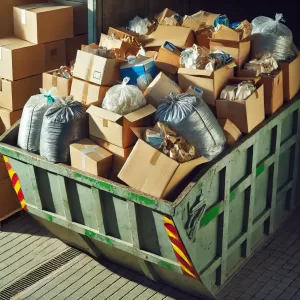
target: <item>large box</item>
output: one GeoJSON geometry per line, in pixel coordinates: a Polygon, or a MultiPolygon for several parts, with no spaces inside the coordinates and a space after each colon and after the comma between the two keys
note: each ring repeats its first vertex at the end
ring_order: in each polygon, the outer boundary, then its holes
{"type": "Polygon", "coordinates": [[[72,82],[71,90],[70,94],[74,97],[75,100],[81,102],[86,106],[94,105],[96,106],[100,106],[104,98],[106,93],[110,88],[111,87],[101,86],[90,83],[74,78],[72,82]]]}
{"type": "Polygon", "coordinates": [[[22,114],[22,110],[14,111],[13,112],[9,110],[2,108],[0,108],[0,134],[2,134],[7,130],[16,122],[21,118],[22,114]]]}
{"type": "MultiPolygon", "coordinates": [[[[232,101],[228,100],[217,100],[216,103],[217,119],[228,119],[235,124],[242,133],[249,133],[256,127],[265,119],[264,100],[264,87],[262,83],[257,83],[255,92],[245,100],[236,100],[232,101]]],[[[244,80],[242,79],[231,79],[231,83],[238,83],[244,80]]]]}
{"type": "Polygon", "coordinates": [[[107,86],[112,86],[116,84],[120,81],[120,62],[115,59],[109,59],[102,57],[94,55],[90,53],[84,51],[78,50],[74,70],[73,76],[81,79],[87,81],[100,85],[107,86]]]}
{"type": "Polygon", "coordinates": [[[56,41],[48,43],[45,44],[45,72],[56,69],[58,69],[62,66],[66,66],[66,44],[65,40],[59,40],[61,41],[56,41]]]}
{"type": "Polygon", "coordinates": [[[0,39],[0,78],[4,78],[12,81],[21,79],[35,75],[43,73],[45,68],[45,44],[37,45],[12,37],[6,38],[0,39]]]}
{"type": "Polygon", "coordinates": [[[37,4],[15,7],[14,8],[14,34],[19,38],[33,43],[40,44],[73,37],[73,9],[69,6],[59,6],[47,3],[42,4],[37,4]]]}
{"type": "Polygon", "coordinates": [[[123,116],[117,114],[92,105],[87,111],[89,115],[89,133],[93,136],[107,141],[117,146],[122,148],[126,148],[133,145],[136,141],[136,137],[132,131],[130,127],[139,127],[150,126],[152,122],[151,118],[156,110],[152,105],[148,105],[138,110],[123,116]]]}
{"type": "Polygon", "coordinates": [[[133,148],[133,146],[127,147],[128,148],[123,148],[116,146],[113,144],[103,140],[90,135],[89,138],[98,145],[106,149],[113,154],[113,159],[111,171],[109,177],[112,180],[117,182],[121,180],[118,177],[118,175],[130,154],[133,148]]]}
{"type": "Polygon", "coordinates": [[[66,6],[71,6],[73,9],[74,29],[74,36],[86,34],[88,33],[88,12],[87,3],[78,2],[74,1],[58,0],[50,0],[47,2],[54,2],[54,3],[66,6]]]}
{"type": "Polygon", "coordinates": [[[150,47],[160,47],[166,42],[164,41],[168,41],[173,44],[177,47],[186,49],[184,48],[192,47],[194,43],[195,40],[193,31],[189,28],[177,26],[170,26],[158,25],[157,29],[151,34],[149,35],[149,39],[146,43],[145,47],[149,48],[150,47]]]}
{"type": "Polygon", "coordinates": [[[285,101],[289,101],[293,99],[295,97],[299,90],[300,86],[300,56],[298,56],[298,57],[291,61],[287,62],[283,62],[279,64],[281,71],[282,69],[283,75],[283,81],[284,99],[285,101]]]}
{"type": "Polygon", "coordinates": [[[162,101],[161,101],[164,97],[169,96],[170,93],[173,92],[177,94],[183,93],[180,87],[173,81],[167,76],[163,73],[161,72],[150,84],[146,90],[145,89],[144,95],[148,103],[152,105],[157,108],[162,101]]]}
{"type": "Polygon", "coordinates": [[[87,45],[88,43],[88,35],[86,34],[84,35],[75,36],[72,38],[66,39],[66,61],[67,65],[71,65],[69,64],[76,59],[77,51],[80,50],[82,45],[87,45]]]}
{"type": "Polygon", "coordinates": [[[172,193],[177,186],[195,167],[208,161],[203,157],[198,158],[185,163],[179,163],[165,155],[145,142],[143,138],[146,128],[134,128],[133,130],[139,139],[128,158],[118,176],[123,181],[131,187],[137,190],[151,195],[158,198],[169,199],[172,193]]]}
{"type": "Polygon", "coordinates": [[[48,91],[53,87],[57,88],[56,89],[54,93],[55,96],[66,97],[70,95],[72,80],[72,78],[67,79],[65,78],[54,75],[55,71],[57,71],[58,70],[54,70],[47,72],[43,73],[43,89],[47,91],[48,91]]]}
{"type": "Polygon", "coordinates": [[[110,152],[96,144],[88,139],[84,139],[70,145],[71,166],[78,169],[96,176],[107,178],[110,172],[112,164],[112,156],[113,156],[110,152]]]}
{"type": "Polygon", "coordinates": [[[39,90],[42,86],[42,75],[36,75],[34,76],[14,81],[9,81],[4,79],[0,80],[0,107],[4,108],[11,111],[14,111],[22,109],[28,100],[32,95],[39,94],[39,90]]]}
{"type": "Polygon", "coordinates": [[[178,72],[179,76],[178,75],[179,85],[184,91],[188,89],[190,85],[200,88],[204,92],[202,97],[206,103],[212,106],[216,106],[216,100],[219,96],[223,87],[227,83],[230,78],[234,76],[234,70],[235,64],[229,64],[215,71],[199,70],[190,69],[186,68],[180,68],[178,72]]]}

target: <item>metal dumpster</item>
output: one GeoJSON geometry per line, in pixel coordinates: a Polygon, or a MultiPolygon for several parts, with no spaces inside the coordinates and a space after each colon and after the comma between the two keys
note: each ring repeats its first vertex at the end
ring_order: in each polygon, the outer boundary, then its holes
{"type": "Polygon", "coordinates": [[[124,186],[77,170],[63,164],[53,164],[36,155],[24,151],[16,147],[18,123],[1,137],[0,152],[4,155],[13,185],[24,208],[48,229],[65,242],[99,257],[104,257],[143,273],[153,280],[161,280],[187,292],[207,298],[215,298],[234,273],[242,266],[262,243],[290,214],[295,206],[299,159],[300,109],[300,97],[296,98],[264,123],[251,134],[246,136],[237,144],[223,153],[219,158],[197,170],[187,186],[173,202],[153,198],[124,186]]]}

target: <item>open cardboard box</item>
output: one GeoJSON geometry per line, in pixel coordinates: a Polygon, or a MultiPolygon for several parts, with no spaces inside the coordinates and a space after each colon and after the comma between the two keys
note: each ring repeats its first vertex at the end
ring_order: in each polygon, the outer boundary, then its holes
{"type": "MultiPolygon", "coordinates": [[[[158,20],[158,24],[164,25],[163,24],[165,23],[163,22],[165,18],[170,18],[174,15],[178,15],[178,13],[167,8],[165,8],[159,15],[157,19],[158,20]]],[[[175,26],[179,26],[178,22],[174,19],[174,23],[172,24],[167,24],[170,25],[175,26]]]]}
{"type": "Polygon", "coordinates": [[[152,117],[156,110],[152,105],[148,105],[140,109],[128,114],[123,116],[98,107],[92,105],[88,108],[87,112],[89,115],[89,133],[93,136],[102,139],[122,148],[126,148],[133,145],[136,141],[136,137],[132,131],[131,131],[130,127],[143,126],[150,126],[152,122],[152,117]]]}
{"type": "Polygon", "coordinates": [[[243,36],[242,32],[239,32],[224,25],[220,25],[218,29],[218,30],[213,32],[212,37],[215,40],[232,41],[239,42],[243,40],[243,36]]]}
{"type": "MultiPolygon", "coordinates": [[[[265,119],[264,100],[264,88],[263,84],[259,80],[259,78],[252,78],[256,84],[256,91],[245,100],[236,100],[232,101],[226,100],[217,100],[216,103],[217,119],[228,119],[235,124],[242,133],[249,133],[265,119]]],[[[233,78],[226,84],[236,84],[241,82],[245,80],[245,78],[233,78]]],[[[223,88],[226,86],[225,84],[223,88]]]]}
{"type": "Polygon", "coordinates": [[[147,128],[132,128],[132,130],[138,139],[138,140],[122,169],[118,176],[119,178],[131,187],[139,191],[152,195],[152,196],[169,200],[173,191],[191,171],[199,165],[207,162],[207,158],[200,157],[185,163],[178,163],[146,143],[143,139],[144,134],[147,128]]]}
{"type": "Polygon", "coordinates": [[[220,94],[222,89],[229,79],[234,76],[234,67],[236,66],[233,62],[217,70],[213,71],[201,70],[197,70],[186,68],[179,68],[178,73],[179,86],[184,90],[186,90],[192,85],[199,88],[203,91],[203,100],[208,104],[212,106],[216,106],[216,100],[220,94]]]}
{"type": "Polygon", "coordinates": [[[108,32],[108,36],[114,35],[117,39],[122,40],[126,40],[131,41],[133,45],[139,45],[143,39],[137,34],[135,32],[129,31],[127,29],[120,27],[122,28],[115,28],[109,27],[108,32]]]}
{"type": "Polygon", "coordinates": [[[56,89],[54,93],[55,96],[66,97],[70,95],[71,86],[72,82],[72,78],[67,79],[59,76],[54,75],[54,72],[57,70],[53,70],[48,72],[43,73],[43,89],[47,91],[48,91],[53,87],[57,88],[56,89]]]}
{"type": "Polygon", "coordinates": [[[209,26],[213,26],[215,19],[221,14],[215,14],[204,11],[200,11],[190,16],[188,16],[186,15],[183,20],[182,26],[187,27],[195,31],[201,28],[204,24],[209,26]]]}

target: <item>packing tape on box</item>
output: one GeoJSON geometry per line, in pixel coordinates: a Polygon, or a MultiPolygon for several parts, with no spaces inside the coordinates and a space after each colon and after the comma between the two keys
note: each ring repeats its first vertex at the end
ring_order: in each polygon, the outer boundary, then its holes
{"type": "Polygon", "coordinates": [[[57,87],[57,76],[56,75],[52,75],[52,87],[57,87]]]}
{"type": "Polygon", "coordinates": [[[85,106],[87,102],[88,91],[89,87],[89,83],[87,82],[85,82],[83,88],[82,96],[81,101],[85,106]]]}
{"type": "Polygon", "coordinates": [[[156,151],[150,160],[150,164],[154,166],[155,166],[159,158],[162,153],[158,151],[156,151]]]}
{"type": "Polygon", "coordinates": [[[91,146],[82,150],[81,153],[81,165],[83,170],[86,170],[86,158],[87,154],[91,153],[95,153],[99,155],[102,158],[100,159],[104,159],[104,156],[102,155],[98,152],[95,150],[99,149],[99,146],[95,145],[96,146],[91,146]]]}
{"type": "Polygon", "coordinates": [[[103,127],[108,127],[108,120],[107,119],[103,119],[103,127]]]}

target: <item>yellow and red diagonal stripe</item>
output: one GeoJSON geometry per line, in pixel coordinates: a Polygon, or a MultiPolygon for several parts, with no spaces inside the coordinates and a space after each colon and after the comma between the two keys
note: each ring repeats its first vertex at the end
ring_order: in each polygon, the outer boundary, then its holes
{"type": "Polygon", "coordinates": [[[194,278],[198,280],[200,280],[198,275],[194,268],[192,263],[180,238],[174,223],[171,219],[165,216],[164,219],[164,225],[165,229],[167,232],[173,248],[176,257],[184,274],[185,274],[194,278]]]}
{"type": "Polygon", "coordinates": [[[21,188],[19,178],[17,174],[12,168],[9,162],[8,161],[8,157],[4,156],[3,157],[4,161],[6,165],[6,167],[14,189],[20,202],[22,209],[27,210],[27,208],[23,193],[21,188]]]}

